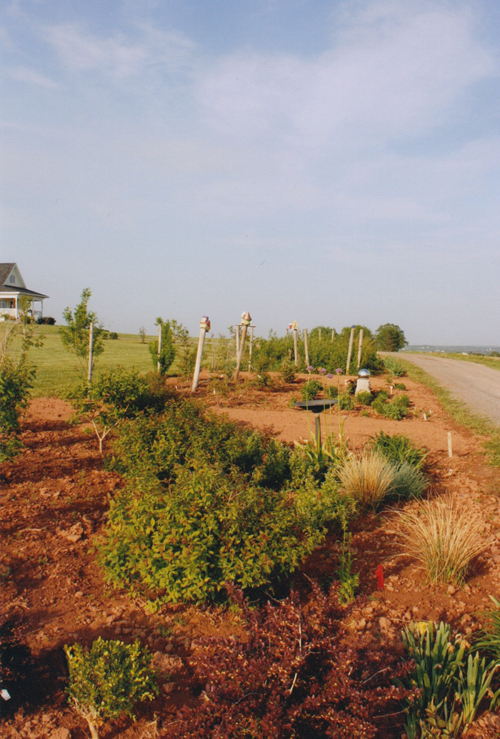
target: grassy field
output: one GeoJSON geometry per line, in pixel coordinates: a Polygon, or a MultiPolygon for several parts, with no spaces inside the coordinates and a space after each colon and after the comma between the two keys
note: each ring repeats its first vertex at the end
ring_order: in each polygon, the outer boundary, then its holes
{"type": "Polygon", "coordinates": [[[431,355],[447,358],[456,359],[469,362],[479,363],[494,369],[500,370],[500,357],[493,357],[477,355],[466,355],[458,353],[434,352],[431,355]]]}
{"type": "MultiPolygon", "coordinates": [[[[77,358],[64,349],[57,326],[40,326],[36,328],[37,335],[44,336],[43,346],[30,349],[30,360],[36,365],[37,371],[32,396],[62,397],[82,375],[86,377],[86,370],[78,362],[77,358]]],[[[129,367],[134,367],[142,373],[153,369],[151,358],[147,343],[156,337],[146,337],[146,343],[141,343],[140,335],[120,334],[118,340],[104,340],[105,351],[98,358],[96,364],[97,370],[119,365],[129,367]]]]}

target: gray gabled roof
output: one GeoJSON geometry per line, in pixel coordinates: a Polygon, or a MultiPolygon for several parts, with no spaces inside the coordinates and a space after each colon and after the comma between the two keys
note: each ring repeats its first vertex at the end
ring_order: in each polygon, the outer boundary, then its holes
{"type": "Polygon", "coordinates": [[[15,266],[15,263],[0,263],[0,290],[5,284],[10,274],[15,266]]]}
{"type": "Polygon", "coordinates": [[[12,293],[19,294],[41,299],[50,297],[46,295],[29,289],[11,285],[7,283],[8,278],[12,271],[16,265],[16,263],[0,263],[0,293],[4,294],[7,293],[12,293]]]}

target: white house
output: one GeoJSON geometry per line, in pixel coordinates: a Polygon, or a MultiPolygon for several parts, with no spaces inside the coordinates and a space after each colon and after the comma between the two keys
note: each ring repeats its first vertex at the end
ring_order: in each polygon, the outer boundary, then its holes
{"type": "Polygon", "coordinates": [[[19,301],[24,297],[30,298],[31,303],[30,312],[36,320],[43,316],[43,300],[49,296],[28,289],[16,264],[14,263],[0,263],[0,319],[7,316],[12,318],[17,319],[19,315],[19,301]],[[35,304],[39,307],[35,311],[35,304]]]}

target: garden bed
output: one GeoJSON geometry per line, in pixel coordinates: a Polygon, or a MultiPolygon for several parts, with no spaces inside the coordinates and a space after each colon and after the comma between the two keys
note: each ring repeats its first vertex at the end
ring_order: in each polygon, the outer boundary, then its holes
{"type": "MultiPolygon", "coordinates": [[[[138,711],[138,723],[125,720],[104,726],[102,737],[160,737],[180,706],[196,704],[190,658],[201,635],[241,634],[241,623],[231,610],[208,607],[169,605],[152,614],[143,601],[106,585],[95,561],[93,546],[107,517],[108,499],[124,484],[119,474],[106,470],[94,439],[84,428],[68,424],[71,408],[60,400],[39,398],[32,401],[23,424],[24,452],[15,460],[1,466],[2,521],[2,557],[1,564],[5,650],[13,672],[12,700],[3,704],[2,737],[78,739],[87,735],[85,723],[68,708],[64,690],[67,675],[62,645],[75,642],[88,643],[99,636],[129,640],[138,638],[153,651],[160,672],[161,696],[138,711]]],[[[489,595],[498,593],[500,584],[500,506],[498,471],[486,465],[481,440],[446,416],[430,390],[404,377],[412,413],[400,422],[385,418],[367,407],[340,413],[350,450],[359,451],[376,432],[405,434],[419,446],[428,447],[432,494],[454,493],[480,510],[488,545],[463,588],[427,585],[423,574],[410,559],[399,557],[401,552],[393,533],[392,509],[365,515],[354,522],[352,544],[360,577],[360,599],[345,611],[344,621],[353,644],[362,639],[375,650],[384,645],[401,652],[400,630],[410,621],[444,620],[467,635],[481,625],[481,611],[491,606],[489,595]],[[384,567],[385,587],[379,591],[375,572],[379,564],[384,567]],[[452,433],[453,457],[448,456],[448,432],[452,433]]],[[[236,386],[218,385],[203,376],[198,394],[215,411],[226,414],[233,420],[259,428],[286,442],[307,440],[314,427],[313,415],[290,408],[307,376],[297,376],[295,383],[285,385],[275,376],[270,387],[257,388],[244,373],[236,386]]],[[[310,580],[328,581],[338,564],[339,544],[332,535],[293,578],[295,588],[306,591],[310,580]]],[[[339,418],[335,409],[322,415],[323,430],[338,434],[339,418]]],[[[477,736],[495,736],[495,719],[486,716],[477,736]]],[[[371,379],[375,390],[388,388],[385,376],[371,379]]],[[[401,736],[401,723],[395,722],[394,736],[401,736]]],[[[171,379],[182,390],[182,381],[171,379]]]]}

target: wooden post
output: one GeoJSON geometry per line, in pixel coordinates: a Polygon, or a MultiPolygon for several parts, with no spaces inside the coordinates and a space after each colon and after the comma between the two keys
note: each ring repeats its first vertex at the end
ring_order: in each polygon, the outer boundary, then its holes
{"type": "Polygon", "coordinates": [[[239,342],[239,350],[237,358],[237,362],[235,376],[237,379],[239,372],[244,349],[244,346],[248,329],[251,323],[251,317],[248,311],[242,314],[242,324],[241,322],[242,329],[241,336],[239,342]]]}
{"type": "Polygon", "coordinates": [[[90,383],[92,379],[93,352],[93,335],[94,325],[91,321],[89,328],[89,346],[88,369],[88,382],[90,383]]]}
{"type": "Polygon", "coordinates": [[[346,368],[346,375],[349,375],[349,370],[351,361],[353,346],[354,336],[355,326],[352,326],[351,331],[348,350],[348,354],[346,368]]]}
{"type": "Polygon", "coordinates": [[[254,330],[255,326],[251,325],[253,326],[250,326],[250,332],[249,349],[249,353],[248,370],[250,373],[251,369],[251,363],[253,347],[254,330]]]}
{"type": "Polygon", "coordinates": [[[161,366],[160,359],[162,340],[162,325],[160,322],[159,326],[158,337],[158,354],[157,369],[157,373],[160,374],[161,372],[161,366]]]}
{"type": "Polygon", "coordinates": [[[199,380],[199,374],[200,374],[204,345],[206,334],[210,329],[210,321],[207,316],[203,316],[200,325],[200,331],[197,354],[191,392],[195,392],[197,388],[199,380]]]}
{"type": "Polygon", "coordinates": [[[308,334],[307,329],[304,329],[303,332],[304,347],[305,357],[306,367],[310,366],[309,358],[308,343],[308,334]]]}
{"type": "Polygon", "coordinates": [[[357,369],[359,370],[361,362],[362,352],[363,335],[364,331],[361,327],[359,334],[358,352],[357,365],[357,369]]]}
{"type": "Polygon", "coordinates": [[[332,343],[334,342],[335,336],[335,329],[332,329],[331,336],[332,343]]]}
{"type": "Polygon", "coordinates": [[[448,438],[448,454],[449,458],[452,458],[453,454],[452,447],[452,436],[451,432],[448,432],[447,436],[448,438]]]}
{"type": "Polygon", "coordinates": [[[298,325],[296,321],[292,321],[291,328],[293,333],[294,351],[294,364],[297,369],[298,365],[298,325]]]}
{"type": "Polygon", "coordinates": [[[318,330],[318,337],[320,343],[322,339],[322,331],[321,326],[318,330]]]}
{"type": "Polygon", "coordinates": [[[239,352],[240,340],[240,324],[239,324],[235,326],[235,332],[236,352],[236,361],[238,361],[239,352]]]}

